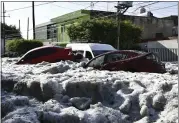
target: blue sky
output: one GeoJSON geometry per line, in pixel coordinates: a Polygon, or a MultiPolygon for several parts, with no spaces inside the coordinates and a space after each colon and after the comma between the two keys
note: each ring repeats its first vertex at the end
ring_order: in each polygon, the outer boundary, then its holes
{"type": "MultiPolygon", "coordinates": [[[[35,6],[35,17],[36,25],[40,24],[41,23],[47,22],[52,18],[71,12],[78,10],[87,8],[89,11],[89,9],[109,11],[116,11],[116,7],[115,9],[114,6],[117,5],[117,1],[115,2],[100,2],[96,3],[96,1],[92,1],[97,4],[95,4],[93,8],[89,7],[90,6],[90,2],[71,2],[73,1],[67,2],[59,2],[48,3],[49,2],[47,1],[44,2],[35,2],[35,5],[46,3],[47,3],[49,4],[39,5],[41,6],[35,6]]],[[[6,23],[9,24],[14,25],[18,27],[19,20],[20,18],[21,24],[21,31],[24,38],[28,37],[27,36],[27,19],[29,16],[29,30],[30,28],[29,34],[29,38],[32,38],[32,8],[21,9],[14,11],[9,11],[19,8],[27,7],[32,5],[32,2],[5,2],[5,5],[6,15],[8,15],[11,17],[6,17],[6,23]]],[[[158,2],[160,3],[153,4],[146,7],[146,9],[151,11],[156,17],[163,17],[173,15],[178,15],[178,2],[158,2]],[[170,7],[168,6],[173,6],[171,5],[175,5],[177,6],[170,7]],[[165,7],[169,7],[170,8],[164,8],[165,7]],[[163,8],[165,9],[161,9],[161,8],[163,8]]],[[[127,12],[124,14],[130,14],[135,15],[139,14],[139,8],[138,10],[134,12],[134,10],[140,6],[149,4],[154,2],[147,2],[141,1],[143,2],[133,2],[133,7],[129,8],[127,12]]]]}

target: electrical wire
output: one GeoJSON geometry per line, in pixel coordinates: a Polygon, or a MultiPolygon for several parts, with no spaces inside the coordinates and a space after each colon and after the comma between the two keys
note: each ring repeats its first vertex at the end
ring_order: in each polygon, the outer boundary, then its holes
{"type": "Polygon", "coordinates": [[[178,4],[174,4],[176,5],[173,5],[165,7],[154,9],[150,11],[154,11],[164,9],[176,6],[178,6],[178,4]]]}
{"type": "MultiPolygon", "coordinates": [[[[95,2],[97,3],[93,3],[93,6],[98,3],[100,2],[95,2]]],[[[91,7],[91,5],[85,8],[84,9],[84,10],[90,7],[91,7]]]]}
{"type": "Polygon", "coordinates": [[[72,10],[77,10],[75,9],[71,9],[67,7],[63,7],[52,3],[51,5],[57,6],[58,7],[67,9],[72,10]]]}
{"type": "MultiPolygon", "coordinates": [[[[9,12],[20,10],[22,9],[31,8],[32,6],[26,6],[28,7],[24,7],[15,9],[10,10],[6,10],[6,13],[9,12]]],[[[44,3],[36,5],[33,6],[38,6],[39,6],[52,3],[54,2],[47,2],[49,3],[44,3]]]]}
{"type": "Polygon", "coordinates": [[[155,2],[145,5],[139,7],[132,12],[134,12],[138,10],[140,8],[152,5],[160,2],[157,2],[159,1],[155,2]]]}

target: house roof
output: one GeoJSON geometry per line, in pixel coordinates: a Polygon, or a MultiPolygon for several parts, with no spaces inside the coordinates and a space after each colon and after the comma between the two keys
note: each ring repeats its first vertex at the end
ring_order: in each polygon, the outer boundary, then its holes
{"type": "MultiPolygon", "coordinates": [[[[37,25],[36,24],[36,28],[46,26],[51,24],[64,22],[75,19],[85,16],[90,15],[88,16],[98,15],[99,12],[100,13],[104,13],[101,15],[106,15],[108,16],[110,14],[114,14],[114,18],[115,16],[115,12],[102,11],[96,10],[77,10],[79,11],[75,11],[70,13],[64,14],[64,15],[53,18],[48,22],[37,25]],[[97,13],[97,14],[93,14],[96,13],[97,13]]],[[[127,17],[128,19],[128,17],[141,18],[149,18],[146,15],[146,13],[139,15],[123,15],[123,17],[127,17]]],[[[175,17],[176,16],[171,16],[162,18],[158,18],[154,16],[151,18],[162,19],[171,20],[171,17],[175,17]]]]}
{"type": "Polygon", "coordinates": [[[49,22],[42,23],[35,26],[35,28],[37,28],[45,26],[52,24],[53,23],[49,21],[49,22]]]}

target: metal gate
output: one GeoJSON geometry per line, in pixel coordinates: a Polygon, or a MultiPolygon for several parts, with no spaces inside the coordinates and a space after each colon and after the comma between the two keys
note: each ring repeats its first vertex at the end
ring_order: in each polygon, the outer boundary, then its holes
{"type": "Polygon", "coordinates": [[[178,61],[178,49],[177,48],[173,49],[175,48],[166,49],[168,48],[148,48],[148,52],[152,52],[157,54],[159,57],[161,61],[178,61]]]}

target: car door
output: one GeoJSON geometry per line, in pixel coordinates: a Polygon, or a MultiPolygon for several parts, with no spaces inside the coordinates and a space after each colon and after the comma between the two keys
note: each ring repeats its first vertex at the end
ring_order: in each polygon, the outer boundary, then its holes
{"type": "Polygon", "coordinates": [[[37,56],[38,58],[38,53],[37,55],[36,51],[32,51],[26,54],[21,58],[20,62],[24,63],[31,64],[35,61],[33,61],[37,56]]]}
{"type": "Polygon", "coordinates": [[[43,61],[50,62],[55,62],[56,60],[57,58],[58,60],[58,57],[56,53],[57,51],[57,49],[52,47],[48,47],[50,48],[46,48],[38,50],[36,53],[38,57],[37,56],[35,60],[34,58],[34,62],[38,63],[43,61]]]}
{"type": "Polygon", "coordinates": [[[106,55],[105,61],[103,66],[102,69],[109,70],[113,70],[111,71],[116,70],[125,70],[127,65],[129,62],[127,61],[128,55],[126,53],[122,53],[118,52],[116,53],[111,53],[106,55]]]}
{"type": "Polygon", "coordinates": [[[95,58],[90,61],[87,65],[87,67],[92,67],[96,69],[101,69],[104,64],[105,55],[101,55],[101,56],[95,58]]]}

